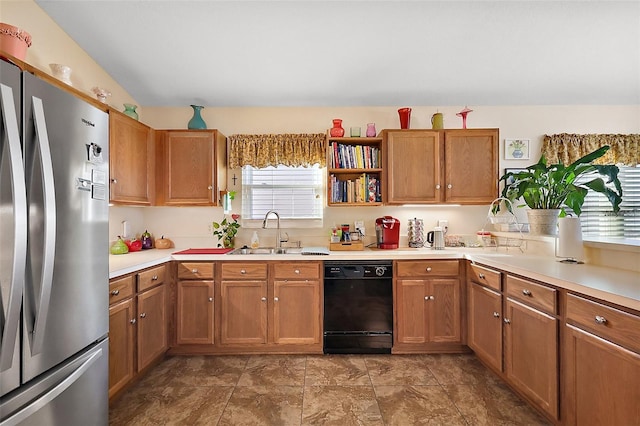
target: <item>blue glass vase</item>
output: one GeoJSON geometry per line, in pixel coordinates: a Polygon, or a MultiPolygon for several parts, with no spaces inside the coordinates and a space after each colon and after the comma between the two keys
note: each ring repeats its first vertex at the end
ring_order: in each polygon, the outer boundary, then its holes
{"type": "Polygon", "coordinates": [[[193,109],[193,116],[188,123],[188,129],[206,129],[207,125],[201,116],[201,111],[204,107],[203,106],[191,105],[193,109]]]}

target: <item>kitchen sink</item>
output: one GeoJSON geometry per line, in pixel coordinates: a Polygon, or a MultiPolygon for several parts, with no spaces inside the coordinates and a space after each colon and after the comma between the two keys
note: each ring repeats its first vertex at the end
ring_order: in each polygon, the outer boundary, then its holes
{"type": "Polygon", "coordinates": [[[231,255],[270,255],[293,254],[301,254],[303,248],[284,248],[262,247],[257,248],[238,248],[234,250],[229,253],[231,255]]]}

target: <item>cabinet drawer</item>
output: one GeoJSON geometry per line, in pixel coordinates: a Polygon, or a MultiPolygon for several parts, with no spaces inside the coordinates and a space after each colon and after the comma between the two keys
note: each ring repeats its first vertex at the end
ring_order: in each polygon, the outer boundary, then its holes
{"type": "Polygon", "coordinates": [[[150,288],[160,284],[165,281],[165,265],[158,267],[154,268],[138,273],[138,292],[144,291],[150,288]]]}
{"type": "Polygon", "coordinates": [[[267,279],[267,263],[222,263],[222,279],[267,279]]]}
{"type": "Polygon", "coordinates": [[[214,275],[214,264],[211,262],[182,262],[178,264],[178,279],[213,279],[214,275]]]}
{"type": "Polygon", "coordinates": [[[640,352],[640,316],[635,315],[571,294],[567,294],[567,313],[566,311],[567,322],[572,323],[610,341],[630,348],[635,351],[640,352]]]}
{"type": "Polygon", "coordinates": [[[130,275],[125,277],[121,278],[114,279],[109,282],[109,304],[115,303],[130,297],[134,294],[134,276],[130,275]]]}
{"type": "Polygon", "coordinates": [[[318,263],[312,262],[302,262],[298,263],[279,263],[274,265],[274,278],[279,279],[319,279],[320,275],[320,267],[318,263]]]}
{"type": "Polygon", "coordinates": [[[420,277],[443,276],[459,276],[459,262],[456,260],[440,260],[428,261],[399,261],[397,264],[397,271],[396,273],[398,277],[420,277]]]}
{"type": "Polygon", "coordinates": [[[511,297],[530,305],[553,314],[557,313],[557,292],[555,289],[523,279],[507,275],[506,286],[506,293],[508,297],[511,297]]]}
{"type": "Polygon", "coordinates": [[[470,264],[467,270],[469,279],[474,282],[481,284],[498,291],[501,291],[501,272],[474,264],[470,264]]]}

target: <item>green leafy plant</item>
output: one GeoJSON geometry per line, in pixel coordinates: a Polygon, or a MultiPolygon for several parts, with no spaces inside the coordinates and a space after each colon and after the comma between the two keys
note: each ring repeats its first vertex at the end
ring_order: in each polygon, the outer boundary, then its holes
{"type": "MultiPolygon", "coordinates": [[[[618,178],[619,168],[614,165],[594,165],[593,161],[603,156],[611,147],[606,145],[580,158],[568,166],[561,164],[554,164],[548,165],[544,156],[535,164],[527,167],[524,171],[506,173],[499,180],[506,182],[501,196],[513,201],[521,197],[527,206],[533,209],[561,209],[560,217],[566,216],[565,206],[569,208],[577,215],[581,214],[585,197],[590,190],[604,194],[612,206],[615,213],[619,212],[622,199],[622,191],[621,184],[618,178]],[[577,178],[591,172],[596,172],[609,179],[605,182],[600,176],[586,182],[576,183],[577,178]],[[607,183],[613,183],[615,189],[608,188],[607,183]]],[[[500,209],[497,205],[494,212],[500,209]]]]}
{"type": "Polygon", "coordinates": [[[226,247],[230,248],[233,247],[233,240],[239,229],[240,225],[237,220],[239,219],[240,215],[236,214],[231,214],[231,220],[228,220],[226,216],[224,216],[222,222],[212,222],[213,230],[213,235],[217,236],[218,240],[218,247],[226,247]]]}

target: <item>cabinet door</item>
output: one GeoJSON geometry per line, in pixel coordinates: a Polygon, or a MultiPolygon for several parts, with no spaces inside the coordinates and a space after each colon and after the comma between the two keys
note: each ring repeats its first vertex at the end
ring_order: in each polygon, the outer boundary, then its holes
{"type": "Polygon", "coordinates": [[[142,293],[137,296],[138,310],[138,371],[141,371],[153,361],[164,354],[167,348],[167,331],[166,312],[165,285],[160,285],[142,293]]]}
{"type": "Polygon", "coordinates": [[[460,287],[459,280],[455,279],[432,279],[429,284],[428,299],[427,307],[429,314],[429,319],[428,326],[430,342],[461,342],[461,310],[460,287]]]}
{"type": "Polygon", "coordinates": [[[214,281],[194,281],[179,281],[177,288],[177,344],[214,344],[214,281]]]}
{"type": "Polygon", "coordinates": [[[295,281],[283,280],[274,282],[273,303],[273,321],[271,322],[273,331],[273,342],[279,344],[312,344],[319,343],[322,326],[320,314],[320,281],[295,281]]]}
{"type": "Polygon", "coordinates": [[[386,151],[387,155],[387,203],[392,204],[415,203],[435,203],[442,201],[441,178],[441,164],[440,160],[442,148],[438,131],[389,131],[387,135],[386,151]]]}
{"type": "Polygon", "coordinates": [[[538,406],[557,419],[558,413],[558,319],[507,298],[504,322],[505,348],[505,371],[507,378],[516,387],[534,401],[538,406]]]}
{"type": "Polygon", "coordinates": [[[153,140],[153,130],[141,123],[115,111],[110,112],[110,156],[109,160],[110,178],[110,201],[114,203],[140,205],[151,205],[153,201],[153,195],[155,191],[154,177],[155,151],[153,140]]]}
{"type": "Polygon", "coordinates": [[[227,345],[234,344],[265,344],[267,340],[267,281],[222,281],[220,306],[221,314],[221,344],[227,345]]]}
{"type": "Polygon", "coordinates": [[[445,201],[454,203],[467,204],[488,204],[498,196],[498,131],[493,129],[474,129],[472,130],[447,130],[444,137],[445,167],[445,201]]]}
{"type": "Polygon", "coordinates": [[[427,342],[427,315],[425,307],[426,297],[426,280],[398,279],[396,283],[396,293],[395,304],[396,316],[394,337],[397,343],[411,343],[415,344],[427,342]]]}
{"type": "Polygon", "coordinates": [[[167,131],[163,133],[162,165],[163,169],[159,180],[164,180],[162,187],[163,194],[162,203],[166,205],[216,205],[218,182],[216,182],[216,134],[214,129],[209,131],[167,131]]]}
{"type": "Polygon", "coordinates": [[[498,371],[502,371],[502,298],[501,294],[481,285],[471,282],[469,286],[468,309],[468,345],[476,354],[480,358],[498,371]]]}
{"type": "Polygon", "coordinates": [[[109,399],[126,385],[134,377],[135,371],[134,359],[135,349],[135,330],[136,318],[133,299],[129,299],[113,305],[109,309],[109,399]]]}
{"type": "Polygon", "coordinates": [[[628,350],[606,340],[571,326],[566,326],[565,354],[563,371],[566,390],[563,405],[566,409],[565,423],[581,425],[640,425],[640,385],[640,354],[628,350]]]}

